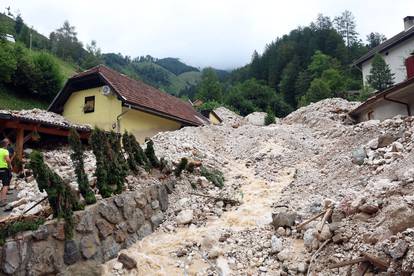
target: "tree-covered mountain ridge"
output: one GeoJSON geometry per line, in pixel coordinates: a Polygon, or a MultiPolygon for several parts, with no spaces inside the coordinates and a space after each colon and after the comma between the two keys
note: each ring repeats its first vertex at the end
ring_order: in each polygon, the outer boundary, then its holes
{"type": "MultiPolygon", "coordinates": [[[[185,95],[186,91],[197,85],[201,79],[201,73],[199,68],[187,65],[178,58],[171,57],[163,58],[155,58],[149,55],[133,58],[117,53],[102,53],[95,40],[85,45],[78,40],[75,27],[65,21],[63,26],[52,32],[47,36],[40,33],[26,23],[20,14],[15,15],[10,13],[0,13],[0,26],[1,44],[0,63],[4,62],[4,67],[1,73],[0,88],[2,95],[10,94],[12,98],[17,97],[13,104],[2,104],[0,108],[16,108],[29,106],[32,99],[39,100],[38,106],[45,106],[61,88],[65,80],[77,73],[90,68],[99,64],[104,64],[116,70],[133,78],[141,80],[166,92],[175,95],[185,95]],[[38,92],[39,88],[35,86],[36,79],[34,75],[40,75],[39,68],[35,68],[34,55],[43,54],[51,64],[50,68],[54,67],[54,83],[50,83],[50,90],[46,94],[38,92]],[[28,98],[28,104],[18,104],[28,98]],[[12,36],[15,42],[10,41],[12,36]]],[[[225,71],[217,70],[218,73],[228,75],[225,71]]]]}

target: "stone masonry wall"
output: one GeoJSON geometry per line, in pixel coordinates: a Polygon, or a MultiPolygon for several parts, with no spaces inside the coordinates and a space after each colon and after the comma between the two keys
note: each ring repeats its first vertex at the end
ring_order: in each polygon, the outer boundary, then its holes
{"type": "Polygon", "coordinates": [[[0,250],[0,266],[2,273],[17,275],[37,275],[56,274],[62,271],[69,265],[86,261],[91,261],[102,263],[116,257],[118,252],[153,232],[164,219],[164,212],[168,206],[168,195],[173,189],[175,184],[174,180],[166,180],[160,184],[155,184],[137,191],[129,191],[100,201],[96,204],[87,207],[82,211],[75,212],[74,217],[75,221],[74,238],[70,241],[64,241],[64,219],[48,221],[37,230],[19,233],[15,237],[8,239],[0,250]]]}

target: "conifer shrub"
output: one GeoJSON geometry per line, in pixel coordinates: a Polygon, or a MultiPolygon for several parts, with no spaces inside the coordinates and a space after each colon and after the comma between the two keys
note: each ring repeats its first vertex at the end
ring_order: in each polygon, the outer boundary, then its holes
{"type": "Polygon", "coordinates": [[[78,133],[75,129],[71,129],[70,134],[68,138],[69,144],[72,150],[72,152],[70,156],[73,163],[75,167],[75,171],[77,178],[77,182],[79,186],[79,190],[85,200],[86,204],[91,204],[96,203],[96,198],[94,193],[92,189],[90,188],[89,183],[84,167],[84,150],[78,133]]]}
{"type": "Polygon", "coordinates": [[[177,166],[174,171],[175,176],[178,177],[181,175],[182,171],[186,169],[188,163],[188,159],[184,157],[182,158],[181,158],[180,162],[177,166]]]}
{"type": "Polygon", "coordinates": [[[33,171],[33,174],[38,184],[38,187],[41,192],[46,191],[49,203],[52,209],[54,218],[63,218],[65,221],[65,239],[69,240],[73,238],[73,227],[74,229],[73,211],[80,210],[84,208],[79,202],[74,192],[69,185],[65,184],[59,175],[52,171],[44,162],[43,155],[37,151],[33,151],[30,156],[30,167],[33,171]]]}
{"type": "Polygon", "coordinates": [[[193,173],[195,169],[195,163],[193,162],[189,162],[186,167],[186,170],[191,173],[193,173]]]}
{"type": "Polygon", "coordinates": [[[274,123],[275,121],[275,116],[273,112],[274,111],[268,110],[264,120],[264,123],[266,126],[274,123]]]}
{"type": "Polygon", "coordinates": [[[109,177],[110,171],[110,167],[108,157],[108,155],[111,151],[108,140],[105,133],[100,128],[95,128],[92,132],[90,139],[90,143],[94,154],[96,159],[96,169],[94,174],[97,178],[97,187],[102,197],[105,198],[110,197],[112,193],[112,190],[110,186],[109,177]]]}
{"type": "Polygon", "coordinates": [[[161,157],[160,160],[160,171],[164,172],[166,174],[171,174],[172,171],[170,166],[168,164],[168,160],[163,157],[161,157]]]}
{"type": "Polygon", "coordinates": [[[128,165],[122,150],[121,143],[120,135],[116,134],[115,132],[111,131],[108,137],[108,140],[110,147],[108,154],[110,162],[109,165],[110,173],[108,179],[110,184],[115,184],[116,188],[115,193],[118,194],[122,192],[124,186],[125,178],[128,174],[128,165]]]}
{"type": "Polygon", "coordinates": [[[144,168],[144,169],[149,170],[151,166],[149,161],[145,154],[145,153],[133,134],[129,134],[128,132],[125,132],[122,138],[122,142],[125,150],[128,156],[128,163],[130,167],[130,169],[136,173],[138,172],[139,165],[140,166],[144,168]]]}
{"type": "Polygon", "coordinates": [[[146,139],[146,145],[145,154],[149,162],[149,164],[151,167],[158,168],[160,167],[160,162],[156,156],[155,154],[154,145],[153,141],[150,139],[146,139]]]}
{"type": "Polygon", "coordinates": [[[122,136],[122,142],[123,148],[125,152],[127,155],[127,163],[129,168],[132,172],[137,173],[140,165],[136,160],[134,154],[135,154],[133,148],[131,140],[131,136],[129,135],[127,131],[126,130],[122,136]]]}
{"type": "Polygon", "coordinates": [[[225,180],[222,172],[218,170],[214,169],[210,170],[203,166],[201,168],[201,175],[205,177],[210,181],[217,187],[222,188],[224,185],[224,180],[225,180]]]}

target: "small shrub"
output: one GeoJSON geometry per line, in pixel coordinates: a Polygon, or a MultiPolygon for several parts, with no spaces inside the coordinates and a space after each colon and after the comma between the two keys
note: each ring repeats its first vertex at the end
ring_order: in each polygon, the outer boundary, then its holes
{"type": "Polygon", "coordinates": [[[186,170],[191,173],[193,173],[195,168],[195,163],[193,162],[189,162],[187,165],[186,170]]]}
{"type": "Polygon", "coordinates": [[[109,164],[108,155],[111,151],[107,137],[105,133],[100,128],[95,128],[92,132],[90,139],[90,143],[94,154],[96,158],[96,169],[94,174],[97,178],[97,187],[102,197],[105,198],[110,197],[112,193],[112,190],[109,183],[109,177],[108,173],[110,172],[109,164]]]}
{"type": "Polygon", "coordinates": [[[167,160],[163,156],[160,160],[160,171],[164,172],[166,174],[170,174],[172,172],[167,160]]]}
{"type": "Polygon", "coordinates": [[[147,139],[146,143],[147,145],[145,151],[145,155],[148,159],[149,163],[151,166],[151,167],[158,168],[160,167],[160,162],[156,156],[155,154],[154,145],[153,141],[151,139],[147,139]]]}
{"type": "Polygon", "coordinates": [[[72,150],[72,152],[70,156],[73,163],[75,167],[75,173],[77,177],[77,181],[79,188],[80,193],[81,193],[85,200],[86,204],[92,204],[96,202],[95,194],[91,188],[90,189],[89,183],[84,167],[84,152],[82,144],[78,133],[75,129],[71,129],[70,134],[68,138],[69,144],[72,150]]]}
{"type": "Polygon", "coordinates": [[[73,211],[80,210],[84,208],[79,202],[74,192],[69,185],[64,183],[61,177],[51,170],[44,162],[43,155],[37,151],[33,151],[30,156],[30,167],[33,171],[33,174],[38,184],[38,187],[41,192],[46,191],[49,203],[52,209],[54,218],[64,218],[65,222],[65,239],[72,239],[73,235],[74,222],[73,217],[73,211]]]}
{"type": "Polygon", "coordinates": [[[114,193],[118,194],[122,192],[124,185],[125,178],[128,174],[128,167],[127,162],[124,155],[122,151],[120,135],[112,131],[111,131],[108,137],[108,141],[110,146],[110,152],[107,154],[110,159],[109,168],[111,173],[109,175],[108,179],[111,184],[117,187],[114,193]]]}
{"type": "Polygon", "coordinates": [[[205,177],[217,187],[222,188],[224,185],[224,180],[225,180],[222,172],[218,170],[212,169],[214,170],[208,170],[207,168],[203,167],[201,167],[201,175],[205,177]]]}
{"type": "Polygon", "coordinates": [[[188,159],[184,157],[183,157],[178,165],[175,169],[174,173],[176,177],[179,177],[184,169],[185,169],[188,163],[188,159]]]}
{"type": "Polygon", "coordinates": [[[0,227],[0,246],[4,245],[6,239],[20,232],[27,231],[33,231],[37,230],[40,225],[44,224],[45,220],[45,219],[41,218],[30,221],[19,221],[9,224],[4,225],[0,227]]]}
{"type": "Polygon", "coordinates": [[[275,116],[273,112],[274,111],[268,110],[266,117],[265,115],[264,123],[266,126],[274,123],[275,121],[275,116]]]}

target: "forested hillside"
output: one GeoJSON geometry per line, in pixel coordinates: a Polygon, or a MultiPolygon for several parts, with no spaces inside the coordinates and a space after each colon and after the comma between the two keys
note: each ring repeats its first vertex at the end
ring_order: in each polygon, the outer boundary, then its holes
{"type": "Polygon", "coordinates": [[[143,81],[169,93],[177,95],[184,95],[186,91],[198,83],[201,78],[201,74],[197,68],[186,65],[176,58],[157,59],[148,55],[135,58],[112,53],[102,54],[95,40],[85,45],[78,40],[76,29],[67,21],[59,28],[52,32],[46,37],[27,25],[21,15],[5,14],[0,13],[0,95],[2,99],[0,108],[10,108],[15,109],[35,107],[45,108],[62,87],[65,80],[76,73],[102,63],[132,77],[143,81]],[[15,42],[10,41],[10,36],[14,38],[15,42]]]}
{"type": "Polygon", "coordinates": [[[220,82],[213,72],[204,71],[202,81],[194,93],[194,97],[203,99],[206,103],[204,107],[210,107],[224,104],[245,115],[254,111],[267,111],[281,117],[299,107],[326,98],[334,97],[353,98],[366,98],[368,88],[362,87],[361,73],[351,66],[352,61],[385,40],[385,36],[374,32],[368,35],[366,43],[361,40],[359,35],[356,31],[356,22],[351,12],[346,11],[333,19],[321,14],[307,26],[299,27],[287,34],[277,38],[264,47],[263,53],[253,52],[251,62],[245,66],[234,70],[225,82],[220,82]]]}
{"type": "Polygon", "coordinates": [[[63,26],[50,33],[49,38],[28,27],[20,15],[0,14],[0,33],[1,37],[0,50],[0,88],[3,92],[40,101],[45,105],[53,98],[62,86],[65,79],[77,72],[102,63],[133,78],[142,80],[147,83],[167,92],[190,100],[201,99],[205,104],[200,108],[212,108],[222,104],[244,115],[256,111],[264,111],[277,116],[284,116],[299,107],[328,97],[365,98],[370,88],[362,87],[361,73],[351,66],[352,61],[386,39],[382,34],[371,32],[364,43],[356,31],[356,22],[351,12],[346,11],[333,19],[321,14],[307,26],[301,26],[267,44],[261,54],[254,50],[250,63],[231,72],[209,68],[200,69],[187,65],[176,58],[171,57],[159,59],[149,55],[132,58],[118,53],[102,53],[94,40],[85,45],[78,39],[75,27],[65,21],[63,26]],[[5,33],[15,37],[16,43],[6,41],[5,33]]]}

